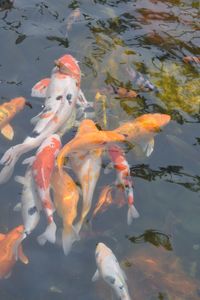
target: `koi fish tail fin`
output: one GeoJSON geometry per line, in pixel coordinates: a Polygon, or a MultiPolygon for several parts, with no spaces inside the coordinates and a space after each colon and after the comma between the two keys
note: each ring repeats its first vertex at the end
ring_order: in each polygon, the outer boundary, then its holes
{"type": "Polygon", "coordinates": [[[13,173],[15,165],[18,160],[23,153],[27,152],[27,148],[25,144],[22,143],[8,149],[3,156],[0,161],[0,164],[4,165],[0,173],[0,184],[3,184],[7,182],[11,177],[13,173]]]}
{"type": "Polygon", "coordinates": [[[73,227],[72,225],[70,233],[68,230],[66,233],[65,229],[63,229],[62,236],[62,242],[63,250],[65,255],[68,255],[71,250],[72,246],[74,242],[80,240],[79,234],[78,233],[74,227],[74,225],[73,227]]]}
{"type": "Polygon", "coordinates": [[[52,221],[46,228],[46,230],[39,236],[37,238],[38,243],[43,246],[48,240],[51,243],[55,243],[56,241],[56,229],[57,229],[56,225],[54,221],[52,221]]]}
{"type": "Polygon", "coordinates": [[[137,210],[134,205],[130,205],[128,210],[127,219],[127,224],[130,225],[131,225],[131,224],[133,220],[134,219],[139,217],[139,214],[137,210]]]}

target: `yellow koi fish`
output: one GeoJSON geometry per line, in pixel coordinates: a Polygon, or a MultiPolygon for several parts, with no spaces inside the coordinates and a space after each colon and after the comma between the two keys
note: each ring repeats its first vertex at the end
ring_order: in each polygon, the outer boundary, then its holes
{"type": "Polygon", "coordinates": [[[14,136],[14,131],[10,124],[9,123],[17,113],[23,109],[26,103],[26,102],[25,98],[21,97],[16,98],[12,99],[8,102],[6,102],[1,105],[0,106],[0,129],[3,136],[10,140],[12,140],[14,136]]]}
{"type": "Polygon", "coordinates": [[[154,148],[154,136],[161,131],[161,128],[168,124],[171,118],[170,116],[166,114],[155,113],[151,113],[149,114],[145,114],[137,118],[132,121],[127,122],[115,129],[113,132],[124,135],[126,137],[126,141],[130,141],[139,145],[147,156],[150,156],[154,148]]]}
{"type": "Polygon", "coordinates": [[[51,185],[53,189],[54,195],[54,204],[57,212],[63,220],[63,222],[62,244],[65,255],[66,255],[70,252],[72,245],[74,241],[79,240],[79,236],[76,231],[74,227],[73,223],[77,215],[77,206],[79,198],[79,193],[76,185],[70,176],[65,172],[63,170],[61,174],[58,170],[59,169],[55,169],[51,179],[51,185]]]}
{"type": "MultiPolygon", "coordinates": [[[[114,142],[121,142],[125,141],[125,139],[124,135],[113,131],[101,131],[97,129],[95,125],[94,124],[95,128],[94,129],[82,135],[82,134],[76,136],[68,143],[61,149],[57,158],[57,162],[59,170],[61,170],[64,162],[64,158],[68,156],[70,153],[74,153],[80,151],[90,151],[94,149],[101,149],[105,147],[107,143],[114,142]]],[[[82,122],[94,122],[92,121],[87,119],[82,122]]],[[[82,124],[81,122],[80,126],[81,128],[82,124]]]]}

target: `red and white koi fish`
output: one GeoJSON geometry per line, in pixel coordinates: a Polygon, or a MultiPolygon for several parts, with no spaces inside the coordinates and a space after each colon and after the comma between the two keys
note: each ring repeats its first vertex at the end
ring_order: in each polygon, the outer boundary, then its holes
{"type": "Polygon", "coordinates": [[[114,167],[117,173],[117,180],[115,184],[116,185],[120,185],[125,191],[128,202],[129,210],[128,208],[127,221],[127,222],[129,226],[132,222],[133,218],[138,218],[139,214],[136,209],[134,205],[134,197],[133,186],[131,178],[129,165],[126,159],[125,154],[121,147],[115,144],[111,144],[113,145],[108,145],[108,153],[114,167]]]}
{"type": "Polygon", "coordinates": [[[97,267],[97,270],[94,275],[92,279],[93,282],[100,278],[101,278],[112,287],[117,297],[117,299],[122,300],[131,300],[126,282],[126,275],[122,269],[121,268],[117,260],[117,259],[113,253],[110,248],[109,248],[103,243],[98,243],[96,248],[95,255],[97,267]]]}
{"type": "Polygon", "coordinates": [[[58,60],[58,65],[63,66],[68,61],[68,74],[65,74],[60,71],[61,67],[56,66],[53,70],[50,81],[46,91],[45,107],[41,113],[32,119],[32,123],[36,126],[33,130],[33,136],[28,136],[24,141],[24,142],[8,149],[1,159],[0,162],[4,166],[0,173],[0,183],[5,183],[11,177],[16,163],[21,155],[37,147],[50,135],[57,132],[65,127],[67,120],[71,117],[80,94],[80,88],[81,72],[77,62],[71,55],[65,55],[58,60]],[[66,62],[62,63],[62,61],[66,62]]]}
{"type": "MultiPolygon", "coordinates": [[[[70,161],[72,168],[77,176],[82,188],[83,196],[83,205],[80,219],[76,227],[78,234],[88,213],[90,209],[92,204],[92,200],[94,192],[99,176],[101,168],[102,156],[102,149],[96,149],[89,151],[85,151],[83,150],[74,154],[70,156],[70,161]]],[[[88,119],[83,121],[80,125],[78,132],[76,136],[84,139],[84,135],[87,133],[96,131],[98,135],[98,130],[95,125],[93,121],[88,119]]]]}
{"type": "Polygon", "coordinates": [[[35,157],[30,158],[24,161],[24,163],[32,163],[31,170],[32,168],[32,174],[35,184],[37,192],[43,208],[47,217],[48,225],[44,233],[38,237],[38,241],[42,246],[47,241],[52,242],[50,243],[55,243],[56,237],[56,225],[53,218],[53,214],[55,210],[53,203],[50,196],[50,187],[51,177],[54,169],[56,157],[61,147],[61,143],[59,135],[53,134],[42,143],[37,152],[35,157]]]}

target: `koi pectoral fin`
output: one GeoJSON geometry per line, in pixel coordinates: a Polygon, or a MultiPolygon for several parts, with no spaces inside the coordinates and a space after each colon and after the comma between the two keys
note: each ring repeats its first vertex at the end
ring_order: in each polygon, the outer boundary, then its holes
{"type": "Polygon", "coordinates": [[[23,249],[21,244],[18,249],[18,256],[22,263],[23,261],[24,264],[28,264],[29,262],[29,258],[28,260],[27,256],[24,254],[23,249]]]}
{"type": "Polygon", "coordinates": [[[11,125],[8,124],[2,128],[1,131],[2,135],[6,138],[10,140],[12,140],[14,136],[14,131],[11,125]]]}
{"type": "Polygon", "coordinates": [[[100,276],[98,269],[97,269],[92,278],[92,282],[94,282],[98,280],[100,276]]]}
{"type": "Polygon", "coordinates": [[[46,92],[50,82],[50,78],[45,78],[41,80],[34,85],[32,89],[31,94],[32,97],[45,98],[46,96],[46,92]]]}

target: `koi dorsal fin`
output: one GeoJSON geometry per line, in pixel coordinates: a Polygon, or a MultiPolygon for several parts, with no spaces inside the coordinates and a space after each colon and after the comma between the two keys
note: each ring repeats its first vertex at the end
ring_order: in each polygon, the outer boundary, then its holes
{"type": "Polygon", "coordinates": [[[86,119],[82,121],[79,127],[77,136],[82,136],[84,134],[88,133],[97,132],[99,131],[96,126],[94,122],[93,121],[89,119],[86,119]]]}

